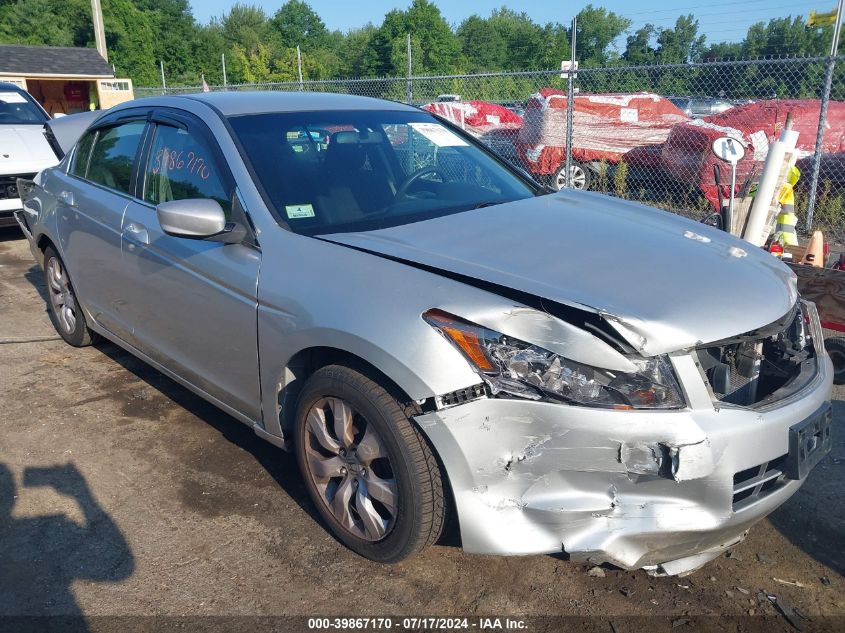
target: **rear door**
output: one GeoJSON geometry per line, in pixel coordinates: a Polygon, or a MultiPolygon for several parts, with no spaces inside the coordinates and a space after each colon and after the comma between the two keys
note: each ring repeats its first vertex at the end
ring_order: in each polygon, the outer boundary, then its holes
{"type": "Polygon", "coordinates": [[[122,274],[121,231],[123,213],[132,198],[136,161],[147,126],[145,113],[140,112],[87,132],[76,146],[68,174],[55,169],[51,173],[50,190],[57,200],[57,230],[63,258],[76,287],[77,295],[93,319],[101,326],[122,338],[127,338],[132,330],[124,310],[125,279],[122,274]]]}
{"type": "Polygon", "coordinates": [[[126,308],[134,325],[133,344],[156,361],[225,404],[254,420],[259,418],[260,407],[257,345],[256,294],[261,252],[250,238],[240,245],[170,236],[163,232],[156,218],[156,204],[166,201],[195,198],[212,198],[219,202],[230,220],[246,222],[228,166],[208,128],[198,119],[183,113],[163,111],[155,113],[138,180],[138,198],[127,206],[122,225],[123,264],[128,278],[126,308]]]}

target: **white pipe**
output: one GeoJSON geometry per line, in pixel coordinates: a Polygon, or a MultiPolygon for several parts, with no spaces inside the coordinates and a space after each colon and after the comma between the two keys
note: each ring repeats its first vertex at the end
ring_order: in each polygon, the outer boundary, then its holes
{"type": "Polygon", "coordinates": [[[763,246],[767,236],[763,235],[772,202],[778,188],[781,184],[780,177],[785,155],[789,152],[794,152],[799,132],[785,128],[782,132],[780,139],[770,146],[763,171],[748,218],[745,232],[743,238],[757,246],[763,246]]]}

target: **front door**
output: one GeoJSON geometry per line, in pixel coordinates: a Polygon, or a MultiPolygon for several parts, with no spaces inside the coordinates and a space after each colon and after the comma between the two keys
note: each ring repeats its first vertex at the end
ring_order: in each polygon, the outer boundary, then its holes
{"type": "Polygon", "coordinates": [[[151,133],[150,147],[139,176],[139,199],[131,202],[124,213],[122,233],[123,260],[128,280],[127,305],[134,327],[133,344],[150,357],[215,398],[253,420],[259,419],[260,407],[257,341],[257,284],[261,251],[249,244],[232,244],[170,236],[163,232],[157,220],[155,205],[177,199],[211,198],[217,200],[231,219],[234,183],[214,141],[203,124],[192,119],[178,117],[169,122],[158,121],[151,133]]]}

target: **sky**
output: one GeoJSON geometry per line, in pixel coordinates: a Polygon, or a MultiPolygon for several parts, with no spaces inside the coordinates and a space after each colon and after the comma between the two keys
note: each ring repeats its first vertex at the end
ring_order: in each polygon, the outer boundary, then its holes
{"type": "MultiPolygon", "coordinates": [[[[700,31],[706,35],[708,42],[737,41],[743,39],[748,27],[755,22],[788,15],[802,15],[806,18],[812,8],[820,12],[835,9],[836,0],[733,0],[593,0],[592,4],[633,19],[632,31],[649,22],[659,27],[671,27],[678,15],[691,13],[699,19],[700,31]]],[[[456,25],[472,14],[487,16],[492,9],[504,5],[513,10],[526,13],[537,23],[558,22],[568,24],[576,12],[590,2],[553,2],[549,0],[434,0],[449,23],[456,25]]],[[[354,3],[342,0],[306,0],[321,17],[329,29],[345,31],[368,23],[380,24],[385,13],[394,8],[405,9],[410,5],[410,0],[366,0],[354,3]]],[[[227,12],[235,0],[190,0],[195,17],[202,23],[207,23],[211,17],[220,16],[227,12]]],[[[260,6],[271,16],[285,0],[241,0],[242,3],[260,6]]]]}

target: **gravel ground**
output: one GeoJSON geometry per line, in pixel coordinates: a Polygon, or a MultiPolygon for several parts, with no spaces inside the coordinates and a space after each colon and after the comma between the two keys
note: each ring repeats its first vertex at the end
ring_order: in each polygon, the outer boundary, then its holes
{"type": "Polygon", "coordinates": [[[691,617],[711,615],[770,615],[766,630],[789,630],[789,624],[758,592],[773,594],[825,628],[836,628],[826,616],[845,616],[845,388],[834,392],[834,449],[789,503],[753,529],[746,542],[687,578],[651,578],[646,573],[590,568],[554,556],[490,557],[463,554],[452,535],[412,560],[386,567],[363,560],[341,546],[327,533],[313,511],[291,456],[259,440],[252,431],[109,343],[78,350],[52,339],[55,334],[46,315],[40,272],[16,229],[0,231],[0,382],[4,406],[0,419],[0,615],[351,615],[374,616],[410,614],[529,616],[569,615],[617,617],[661,614],[678,626],[691,617]]]}

